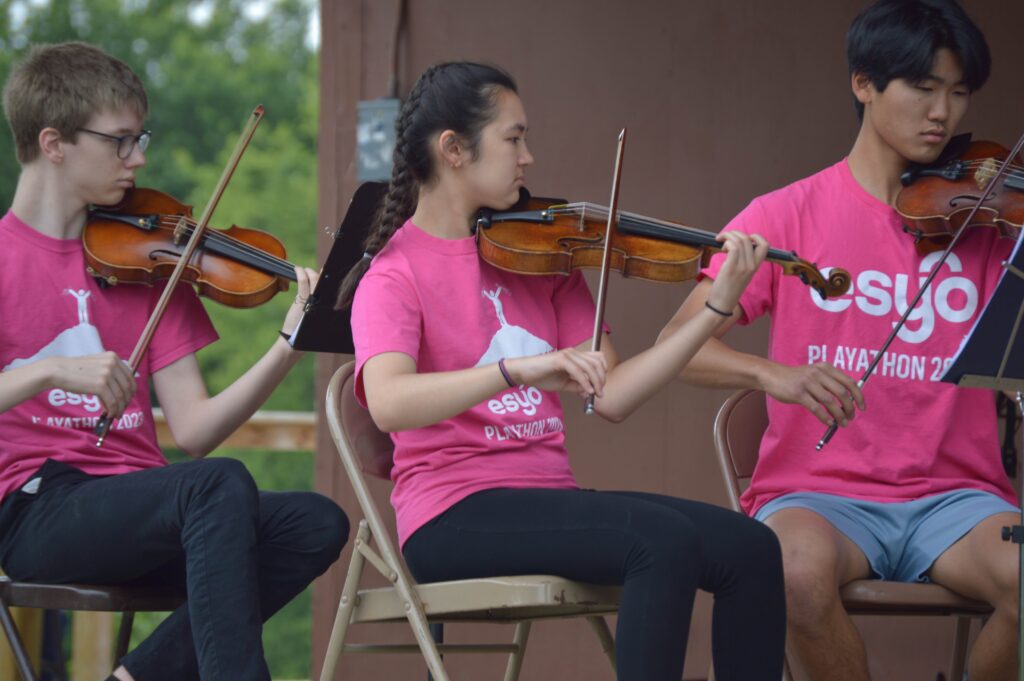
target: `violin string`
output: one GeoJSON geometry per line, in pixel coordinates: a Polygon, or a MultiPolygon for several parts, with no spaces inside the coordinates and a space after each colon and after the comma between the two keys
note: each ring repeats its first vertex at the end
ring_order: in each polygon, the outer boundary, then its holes
{"type": "MultiPolygon", "coordinates": [[[[720,249],[721,245],[715,238],[713,233],[669,221],[649,217],[626,211],[619,211],[619,216],[642,226],[666,229],[676,234],[686,234],[695,238],[699,245],[720,249]]],[[[607,206],[585,202],[577,202],[547,209],[551,213],[557,215],[577,215],[584,216],[588,210],[592,211],[591,218],[599,220],[607,219],[607,206]]],[[[792,252],[769,248],[769,259],[795,263],[796,259],[792,252]]]]}
{"type": "MultiPolygon", "coordinates": [[[[218,246],[228,256],[263,269],[268,272],[287,277],[294,273],[289,263],[250,245],[211,229],[206,235],[209,242],[218,246]]],[[[161,221],[170,226],[176,226],[178,221],[172,219],[169,223],[165,220],[161,221]]],[[[186,220],[186,224],[194,226],[194,222],[186,220]]]]}
{"type": "MultiPolygon", "coordinates": [[[[290,277],[294,274],[292,265],[287,261],[216,230],[207,231],[207,239],[233,254],[237,258],[244,262],[250,262],[280,276],[290,277]]],[[[161,224],[168,227],[176,227],[180,219],[168,216],[162,216],[160,220],[161,224]]],[[[194,228],[196,224],[195,220],[186,217],[185,222],[188,227],[194,228]]],[[[192,233],[190,228],[187,233],[192,233]]]]}
{"type": "MultiPolygon", "coordinates": [[[[981,167],[997,160],[998,159],[981,159],[964,162],[962,167],[973,169],[981,167]]],[[[1024,165],[1010,164],[1007,170],[1020,171],[1024,170],[1024,165]]]]}

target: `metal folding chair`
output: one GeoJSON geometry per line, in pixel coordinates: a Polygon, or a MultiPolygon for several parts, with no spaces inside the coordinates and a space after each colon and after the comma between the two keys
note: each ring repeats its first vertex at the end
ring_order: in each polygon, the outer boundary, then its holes
{"type": "Polygon", "coordinates": [[[490,652],[510,654],[504,680],[515,681],[518,677],[533,620],[552,618],[585,617],[596,633],[614,671],[614,642],[603,615],[617,612],[620,588],[579,583],[553,576],[515,576],[416,584],[409,574],[402,557],[390,537],[379,510],[368,489],[363,473],[387,479],[392,465],[393,446],[389,436],[379,431],[353,393],[354,363],[350,362],[338,369],[329,383],[326,399],[327,420],[343,464],[364,516],[359,525],[320,680],[333,681],[338,660],[343,653],[387,652],[421,653],[435,681],[450,680],[441,658],[441,653],[490,652]],[[437,644],[430,635],[428,623],[457,621],[516,623],[512,643],[437,644]],[[417,645],[345,643],[350,624],[406,621],[415,635],[417,645]],[[367,562],[390,582],[393,586],[369,589],[358,586],[367,562]]]}

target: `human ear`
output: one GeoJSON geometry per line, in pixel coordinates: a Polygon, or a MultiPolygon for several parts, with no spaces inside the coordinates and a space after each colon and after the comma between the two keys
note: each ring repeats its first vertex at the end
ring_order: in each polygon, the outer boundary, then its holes
{"type": "Polygon", "coordinates": [[[446,165],[453,168],[461,167],[465,159],[465,149],[459,136],[453,130],[446,130],[439,135],[438,145],[440,160],[446,165]]]}
{"type": "Polygon", "coordinates": [[[64,139],[59,131],[52,127],[48,127],[41,130],[37,138],[41,154],[54,163],[62,163],[64,156],[64,151],[63,147],[64,139]]]}
{"type": "Polygon", "coordinates": [[[856,72],[851,75],[851,88],[854,95],[860,103],[865,104],[870,101],[872,92],[874,89],[873,85],[869,77],[862,73],[856,72]]]}

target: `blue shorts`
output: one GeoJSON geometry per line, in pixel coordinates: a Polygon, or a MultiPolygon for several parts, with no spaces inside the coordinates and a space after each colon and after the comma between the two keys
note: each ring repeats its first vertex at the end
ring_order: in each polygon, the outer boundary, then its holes
{"type": "Polygon", "coordinates": [[[820,493],[802,492],[785,495],[772,500],[760,508],[754,517],[762,522],[774,513],[787,508],[803,508],[819,514],[860,548],[878,578],[899,582],[929,581],[927,574],[935,560],[985,518],[1001,512],[1020,513],[1020,509],[993,494],[977,490],[957,490],[906,502],[876,502],[820,493]]]}

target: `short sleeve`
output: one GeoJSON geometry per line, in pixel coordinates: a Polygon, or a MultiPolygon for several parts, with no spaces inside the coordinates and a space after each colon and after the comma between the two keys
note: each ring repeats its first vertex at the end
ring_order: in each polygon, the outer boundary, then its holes
{"type": "MultiPolygon", "coordinates": [[[[743,314],[737,323],[748,324],[764,314],[772,312],[777,273],[777,267],[766,261],[760,267],[742,294],[739,301],[743,314]]],[[[780,242],[780,235],[776,234],[772,222],[767,219],[760,199],[756,199],[730,221],[722,231],[737,231],[749,234],[759,234],[767,240],[770,246],[780,242]]],[[[701,270],[699,279],[707,277],[715,280],[727,257],[723,251],[713,255],[708,266],[701,270]]]]}
{"type": "Polygon", "coordinates": [[[419,354],[422,331],[422,314],[420,302],[412,283],[403,274],[392,269],[371,268],[359,282],[353,302],[351,320],[356,359],[356,395],[365,404],[362,369],[366,361],[376,355],[389,352],[402,352],[416,360],[419,354]]]}
{"type": "MultiPolygon", "coordinates": [[[[185,356],[194,353],[217,340],[218,336],[204,307],[192,286],[186,283],[178,283],[153,336],[147,355],[151,374],[155,373],[185,356]]],[[[152,291],[151,301],[153,308],[163,291],[163,285],[157,285],[152,291]]]]}
{"type": "MultiPolygon", "coordinates": [[[[552,303],[557,316],[559,349],[573,346],[592,338],[596,308],[592,295],[580,270],[574,270],[569,276],[556,276],[552,296],[552,303]]],[[[606,324],[603,331],[611,332],[606,324]]]]}

